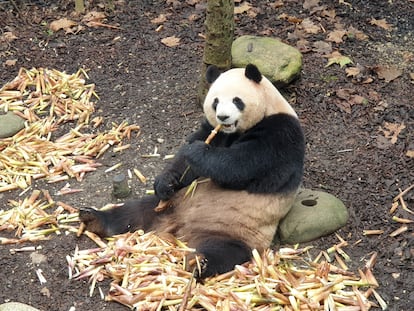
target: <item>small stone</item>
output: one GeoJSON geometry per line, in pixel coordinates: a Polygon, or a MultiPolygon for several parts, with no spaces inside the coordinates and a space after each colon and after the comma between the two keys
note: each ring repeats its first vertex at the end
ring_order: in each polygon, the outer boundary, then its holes
{"type": "Polygon", "coordinates": [[[30,254],[30,257],[33,264],[38,265],[42,264],[43,263],[47,262],[47,257],[44,255],[37,252],[34,252],[30,254]]]}
{"type": "Polygon", "coordinates": [[[232,45],[232,63],[233,67],[244,67],[250,63],[256,65],[263,75],[267,77],[271,82],[278,86],[283,86],[288,84],[299,75],[302,67],[302,55],[299,50],[280,41],[273,38],[247,35],[237,38],[232,45]]]}
{"type": "Polygon", "coordinates": [[[10,111],[5,114],[0,114],[0,138],[5,138],[13,136],[14,134],[18,132],[25,127],[25,119],[22,118],[10,111]]]}
{"type": "Polygon", "coordinates": [[[0,311],[40,311],[40,310],[25,304],[17,302],[7,302],[9,303],[0,304],[0,311]]]}
{"type": "Polygon", "coordinates": [[[349,217],[348,212],[343,202],[334,196],[325,192],[306,189],[302,189],[299,193],[291,209],[284,219],[280,223],[278,231],[278,238],[281,243],[293,244],[307,242],[331,233],[345,225],[349,217]]]}

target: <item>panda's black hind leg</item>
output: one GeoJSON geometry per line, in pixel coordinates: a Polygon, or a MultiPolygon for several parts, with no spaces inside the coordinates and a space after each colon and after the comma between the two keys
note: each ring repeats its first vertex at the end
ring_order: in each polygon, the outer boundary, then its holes
{"type": "Polygon", "coordinates": [[[79,208],[79,219],[86,225],[86,229],[97,234],[102,237],[110,236],[140,229],[145,231],[150,230],[158,213],[153,210],[158,205],[159,199],[155,196],[148,196],[139,200],[127,201],[122,206],[103,211],[96,210],[92,208],[79,208]]]}
{"type": "Polygon", "coordinates": [[[203,278],[227,272],[233,269],[235,265],[242,264],[250,260],[251,258],[251,249],[246,244],[241,241],[234,239],[219,237],[210,237],[202,241],[196,248],[198,254],[201,255],[201,260],[200,264],[201,268],[201,272],[198,272],[198,277],[202,279],[203,278]]]}

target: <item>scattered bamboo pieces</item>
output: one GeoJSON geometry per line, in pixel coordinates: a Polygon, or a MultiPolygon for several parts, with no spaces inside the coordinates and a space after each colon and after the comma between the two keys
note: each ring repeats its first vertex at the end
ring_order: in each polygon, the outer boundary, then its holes
{"type": "MultiPolygon", "coordinates": [[[[153,233],[134,232],[112,237],[106,242],[96,237],[99,248],[83,250],[75,249],[74,255],[67,257],[70,277],[74,279],[88,279],[90,285],[89,292],[92,296],[98,283],[105,279],[112,279],[110,289],[105,298],[109,301],[115,301],[136,310],[193,310],[200,308],[208,310],[366,310],[379,305],[384,311],[387,305],[375,290],[379,286],[372,273],[378,254],[373,253],[363,268],[358,270],[358,275],[335,265],[332,259],[329,263],[323,256],[311,261],[308,254],[309,247],[301,249],[282,248],[277,252],[269,250],[261,254],[254,250],[252,261],[244,265],[236,266],[235,270],[212,278],[206,279],[204,283],[195,283],[190,272],[186,271],[186,256],[194,250],[188,248],[181,242],[172,237],[161,238],[153,233]]],[[[339,254],[337,250],[346,247],[342,241],[328,250],[333,254],[339,254]]]]}
{"type": "Polygon", "coordinates": [[[363,235],[380,235],[384,233],[384,230],[378,229],[372,229],[370,230],[363,230],[363,235]]]}
{"type": "MultiPolygon", "coordinates": [[[[210,144],[213,139],[218,133],[220,130],[222,126],[222,124],[218,124],[211,132],[208,136],[204,142],[207,144],[210,144]]],[[[165,201],[161,200],[154,210],[157,212],[159,212],[163,211],[171,206],[171,202],[169,201],[165,201]]],[[[181,179],[182,179],[190,168],[189,166],[188,166],[181,177],[181,179]]],[[[190,186],[191,187],[195,188],[196,187],[196,181],[194,181],[195,183],[190,186]]]]}
{"type": "Polygon", "coordinates": [[[138,179],[139,179],[141,183],[146,184],[147,182],[147,178],[137,169],[135,168],[133,169],[134,173],[138,179]]]}
{"type": "MultiPolygon", "coordinates": [[[[126,121],[119,124],[112,123],[112,128],[102,133],[94,134],[85,132],[89,127],[90,118],[95,109],[92,101],[93,97],[97,97],[94,84],[85,84],[85,78],[89,78],[83,69],[71,75],[55,70],[33,68],[29,70],[22,68],[16,78],[3,86],[0,90],[0,110],[13,112],[26,120],[25,128],[12,137],[0,139],[0,192],[18,189],[27,189],[35,179],[45,178],[52,183],[74,178],[81,181],[86,173],[95,170],[99,165],[94,158],[99,158],[112,146],[117,146],[117,152],[125,149],[128,145],[122,145],[122,139],[131,137],[132,132],[139,132],[140,128],[135,125],[129,125],[126,121]],[[68,131],[59,137],[55,137],[57,131],[60,127],[68,131]],[[73,128],[69,128],[68,123],[77,121],[73,128]]],[[[95,127],[102,123],[102,118],[98,117],[91,120],[95,127]]]]}
{"type": "Polygon", "coordinates": [[[394,237],[398,236],[404,232],[408,231],[409,227],[414,223],[414,212],[407,205],[404,199],[405,195],[414,189],[414,184],[401,191],[393,200],[393,202],[389,212],[392,216],[392,220],[402,225],[399,228],[390,233],[389,236],[394,237]],[[397,213],[397,212],[405,216],[401,217],[393,214],[397,213]]]}
{"type": "MultiPolygon", "coordinates": [[[[15,244],[30,241],[48,240],[50,233],[60,234],[60,230],[66,230],[70,232],[77,232],[77,225],[79,222],[77,210],[73,208],[68,212],[68,206],[63,207],[59,202],[53,201],[47,191],[34,190],[30,196],[18,201],[12,200],[9,201],[10,208],[6,210],[0,210],[0,231],[15,231],[16,238],[8,238],[0,237],[0,244],[15,244]]],[[[15,253],[20,250],[14,249],[15,253]]]]}

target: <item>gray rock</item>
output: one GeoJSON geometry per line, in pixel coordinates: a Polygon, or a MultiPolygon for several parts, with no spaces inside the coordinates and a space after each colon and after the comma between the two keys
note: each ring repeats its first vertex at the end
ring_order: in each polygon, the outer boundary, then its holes
{"type": "Polygon", "coordinates": [[[39,309],[37,309],[28,305],[22,303],[16,302],[7,302],[9,303],[0,304],[0,311],[39,311],[39,309]]]}
{"type": "Polygon", "coordinates": [[[289,83],[299,75],[302,67],[302,55],[299,50],[276,39],[267,37],[247,36],[241,36],[234,41],[232,45],[232,63],[233,67],[244,67],[250,63],[256,65],[263,75],[267,77],[270,81],[278,86],[286,85],[289,83]]]}
{"type": "Polygon", "coordinates": [[[25,127],[24,122],[25,124],[25,119],[23,119],[12,112],[10,111],[5,114],[0,114],[0,138],[5,138],[13,136],[16,133],[25,127]]]}
{"type": "Polygon", "coordinates": [[[278,235],[280,243],[285,243],[292,244],[306,242],[313,240],[317,238],[331,233],[345,225],[349,217],[348,212],[344,204],[334,196],[325,192],[306,189],[302,189],[299,193],[292,208],[286,216],[280,223],[278,231],[278,235]]]}

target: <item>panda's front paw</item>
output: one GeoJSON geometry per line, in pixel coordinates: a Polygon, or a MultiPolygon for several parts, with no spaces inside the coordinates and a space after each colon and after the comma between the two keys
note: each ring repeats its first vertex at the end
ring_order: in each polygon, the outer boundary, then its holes
{"type": "Polygon", "coordinates": [[[154,187],[155,194],[157,195],[159,199],[166,201],[170,199],[174,194],[179,187],[179,179],[175,175],[170,172],[166,172],[159,175],[155,178],[154,187]]]}
{"type": "Polygon", "coordinates": [[[211,146],[201,141],[195,141],[192,143],[182,147],[181,151],[184,158],[188,161],[190,165],[201,161],[205,154],[205,152],[211,148],[211,146]]]}

